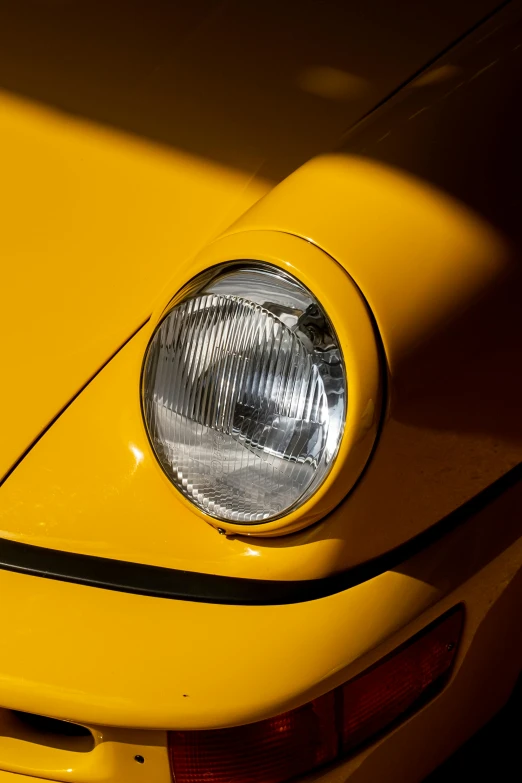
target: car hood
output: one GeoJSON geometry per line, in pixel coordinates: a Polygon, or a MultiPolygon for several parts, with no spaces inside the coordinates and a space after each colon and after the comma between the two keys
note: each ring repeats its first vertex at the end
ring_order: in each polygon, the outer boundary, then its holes
{"type": "Polygon", "coordinates": [[[29,15],[24,3],[1,5],[0,21],[3,37],[0,58],[0,150],[2,179],[0,245],[1,266],[0,319],[3,382],[0,387],[0,481],[59,412],[148,316],[174,265],[182,263],[305,160],[328,147],[347,129],[497,5],[495,0],[429,0],[419,16],[410,0],[373,3],[362,13],[350,3],[332,3],[319,17],[314,4],[266,2],[254,10],[239,1],[202,0],[195,3],[102,4],[82,1],[72,4],[33,4],[29,15]]]}
{"type": "Polygon", "coordinates": [[[135,139],[0,93],[0,166],[3,182],[0,240],[3,279],[0,288],[0,322],[2,370],[0,389],[0,478],[6,474],[39,434],[129,336],[149,317],[155,299],[176,266],[181,263],[267,191],[271,183],[241,171],[211,163],[177,151],[135,139]]]}

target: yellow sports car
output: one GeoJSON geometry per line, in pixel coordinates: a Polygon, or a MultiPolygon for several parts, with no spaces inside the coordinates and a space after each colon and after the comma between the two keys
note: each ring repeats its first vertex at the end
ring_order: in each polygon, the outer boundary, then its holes
{"type": "Polygon", "coordinates": [[[332,783],[411,783],[422,780],[506,704],[522,669],[522,282],[522,3],[485,0],[250,2],[146,0],[5,0],[0,5],[1,356],[0,427],[0,783],[45,780],[80,783],[279,783],[293,779],[332,783]]]}

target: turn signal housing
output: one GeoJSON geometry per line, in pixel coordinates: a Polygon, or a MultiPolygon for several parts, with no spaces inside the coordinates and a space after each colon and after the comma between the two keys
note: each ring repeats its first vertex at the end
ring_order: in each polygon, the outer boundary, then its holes
{"type": "Polygon", "coordinates": [[[248,725],[225,729],[194,731],[173,731],[169,733],[169,751],[172,775],[176,783],[280,783],[308,773],[353,751],[420,707],[441,690],[449,678],[463,627],[464,607],[458,606],[422,631],[381,661],[338,688],[298,708],[272,718],[248,725]]]}

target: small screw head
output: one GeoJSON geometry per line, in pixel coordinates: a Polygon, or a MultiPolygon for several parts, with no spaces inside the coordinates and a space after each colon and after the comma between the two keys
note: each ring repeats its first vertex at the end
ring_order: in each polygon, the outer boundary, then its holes
{"type": "Polygon", "coordinates": [[[455,644],[452,642],[451,642],[447,644],[447,650],[450,651],[451,651],[455,648],[455,644]]]}
{"type": "Polygon", "coordinates": [[[221,528],[217,528],[218,533],[221,535],[226,535],[226,533],[225,529],[221,528]]]}
{"type": "Polygon", "coordinates": [[[143,756],[139,754],[137,754],[136,756],[135,754],[134,760],[138,763],[143,764],[145,760],[143,756]]]}

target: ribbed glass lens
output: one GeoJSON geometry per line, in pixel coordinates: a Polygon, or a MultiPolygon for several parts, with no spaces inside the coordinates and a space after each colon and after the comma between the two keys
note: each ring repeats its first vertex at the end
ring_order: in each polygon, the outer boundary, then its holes
{"type": "Polygon", "coordinates": [[[228,267],[208,282],[208,275],[202,276],[164,318],[153,337],[146,358],[143,389],[145,418],[153,446],[162,466],[178,489],[208,514],[219,519],[251,524],[282,515],[309,497],[325,477],[339,444],[345,415],[346,389],[341,353],[328,318],[309,292],[292,278],[266,266],[234,267],[228,267]]]}

